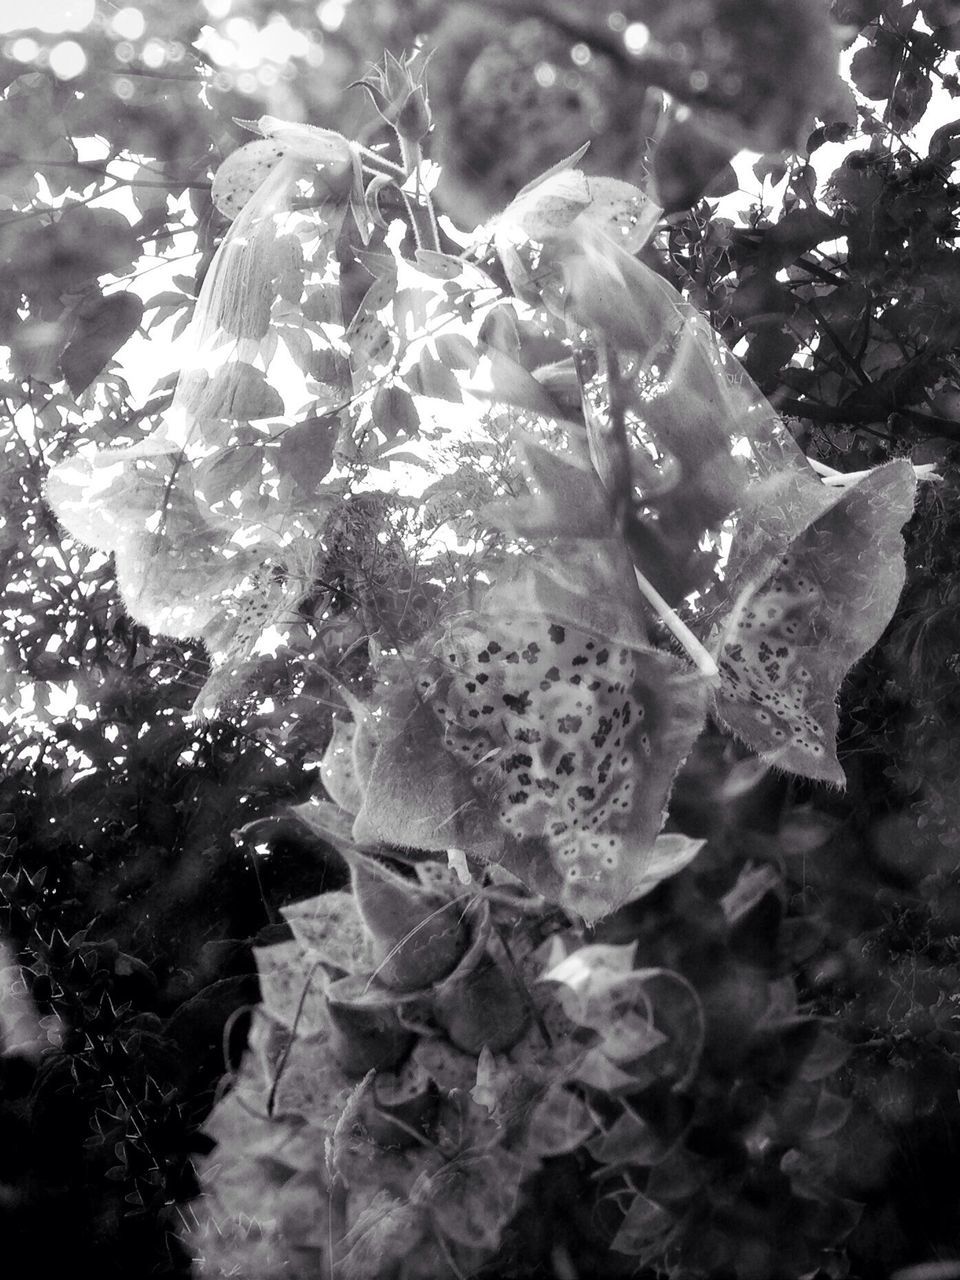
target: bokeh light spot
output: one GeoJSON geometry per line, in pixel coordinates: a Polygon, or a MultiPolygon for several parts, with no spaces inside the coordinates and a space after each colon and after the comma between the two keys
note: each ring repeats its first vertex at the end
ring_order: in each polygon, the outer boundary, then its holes
{"type": "Polygon", "coordinates": [[[166,62],[166,48],[163,42],[150,38],[144,46],[142,53],[142,58],[144,65],[153,70],[159,69],[166,62]]]}
{"type": "Polygon", "coordinates": [[[49,61],[50,68],[59,79],[64,80],[72,79],[82,74],[87,64],[87,57],[82,48],[77,42],[68,40],[59,42],[50,50],[49,61]]]}
{"type": "Polygon", "coordinates": [[[644,23],[635,22],[629,24],[624,31],[624,42],[629,52],[636,54],[641,52],[650,41],[650,30],[644,23]]]}
{"type": "Polygon", "coordinates": [[[39,46],[35,40],[29,37],[22,37],[12,42],[9,49],[9,55],[13,60],[23,63],[29,63],[35,60],[39,52],[39,46]]]}
{"type": "Polygon", "coordinates": [[[242,17],[232,17],[224,25],[224,32],[228,39],[238,46],[247,43],[256,39],[258,35],[257,27],[250,19],[242,17]]]}
{"type": "Polygon", "coordinates": [[[344,19],[346,7],[342,0],[326,0],[317,6],[317,18],[326,31],[336,31],[341,25],[344,19]]]}
{"type": "Polygon", "coordinates": [[[129,41],[138,40],[144,33],[146,25],[144,16],[140,10],[129,6],[118,11],[112,19],[111,26],[114,33],[123,39],[129,41]]]}

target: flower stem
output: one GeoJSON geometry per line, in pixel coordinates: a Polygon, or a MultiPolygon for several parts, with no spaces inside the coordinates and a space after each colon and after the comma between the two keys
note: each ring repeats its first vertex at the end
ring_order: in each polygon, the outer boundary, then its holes
{"type": "Polygon", "coordinates": [[[424,159],[420,142],[412,142],[397,132],[401,153],[402,167],[406,177],[414,176],[416,184],[412,200],[403,192],[414,226],[414,233],[418,248],[425,248],[434,252],[440,252],[439,230],[436,214],[430,194],[421,184],[421,166],[424,159]]]}
{"type": "Polygon", "coordinates": [[[701,674],[712,680],[718,676],[719,670],[715,660],[667,602],[656,590],[636,566],[634,569],[639,589],[657,615],[683,647],[701,674]]]}

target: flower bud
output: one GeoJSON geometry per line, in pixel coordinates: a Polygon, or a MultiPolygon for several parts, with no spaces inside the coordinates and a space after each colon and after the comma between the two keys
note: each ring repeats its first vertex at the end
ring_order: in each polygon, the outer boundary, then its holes
{"type": "Polygon", "coordinates": [[[401,138],[411,143],[419,143],[431,129],[432,122],[423,75],[425,63],[414,66],[417,56],[397,58],[387,51],[381,64],[372,70],[369,76],[359,82],[367,89],[380,116],[395,129],[401,138]]]}
{"type": "Polygon", "coordinates": [[[491,955],[485,954],[477,966],[457,981],[446,984],[438,996],[434,1008],[436,1018],[456,1047],[470,1054],[479,1054],[485,1045],[493,1053],[501,1053],[512,1047],[522,1037],[528,1022],[528,1008],[517,983],[491,955]]]}
{"type": "Polygon", "coordinates": [[[370,1136],[382,1146],[405,1148],[417,1142],[417,1134],[426,1135],[434,1122],[439,1102],[438,1090],[423,1068],[409,1062],[401,1071],[378,1073],[373,1082],[370,1094],[370,1106],[365,1110],[364,1119],[370,1136]]]}
{"type": "Polygon", "coordinates": [[[463,902],[444,900],[437,894],[425,892],[414,882],[407,880],[368,858],[355,858],[353,862],[353,889],[361,915],[373,942],[377,981],[392,990],[411,991],[430,986],[449,975],[469,946],[470,932],[463,919],[463,902]]]}
{"type": "Polygon", "coordinates": [[[367,981],[358,975],[350,975],[329,983],[327,990],[327,1004],[330,1023],[330,1042],[333,1053],[346,1075],[362,1076],[371,1070],[386,1070],[399,1064],[408,1053],[415,1036],[401,1025],[390,996],[376,989],[366,991],[367,981]]]}

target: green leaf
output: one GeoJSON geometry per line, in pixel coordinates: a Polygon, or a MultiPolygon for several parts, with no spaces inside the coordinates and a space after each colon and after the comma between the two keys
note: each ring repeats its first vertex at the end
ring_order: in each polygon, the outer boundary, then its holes
{"type": "MultiPolygon", "coordinates": [[[[31,297],[58,296],[67,292],[78,292],[94,280],[107,274],[120,275],[129,270],[140,254],[140,246],[130,224],[121,213],[109,209],[75,206],[66,208],[53,223],[32,225],[17,237],[14,271],[25,292],[31,297]]],[[[13,227],[5,228],[0,223],[0,257],[6,256],[13,227]]]]}
{"type": "Polygon", "coordinates": [[[339,419],[334,416],[322,414],[308,418],[283,432],[281,436],[277,458],[278,469],[283,476],[292,478],[296,489],[306,496],[313,495],[332,467],[339,429],[339,419]]]}
{"type": "Polygon", "coordinates": [[[828,1093],[824,1089],[819,1096],[814,1116],[805,1131],[805,1136],[808,1141],[815,1142],[820,1141],[837,1133],[845,1124],[851,1113],[853,1104],[851,1099],[828,1093]]]}
{"type": "Polygon", "coordinates": [[[376,262],[378,274],[364,296],[346,331],[345,341],[350,351],[350,362],[356,389],[367,386],[394,362],[401,345],[395,326],[384,321],[381,314],[391,306],[397,289],[396,265],[391,259],[376,262]]]}
{"type": "Polygon", "coordinates": [[[143,304],[137,295],[129,291],[96,298],[92,303],[85,303],[77,310],[75,326],[69,342],[60,356],[60,369],[74,395],[79,395],[95,378],[109,361],[138,328],[143,314],[143,304]]]}
{"type": "Polygon", "coordinates": [[[519,362],[507,354],[494,348],[490,348],[485,352],[489,365],[489,388],[483,386],[478,379],[471,380],[470,391],[476,395],[486,395],[496,403],[522,409],[540,417],[559,418],[560,413],[556,404],[537,379],[532,376],[519,362]]]}
{"type": "Polygon", "coordinates": [[[910,462],[893,462],[877,469],[851,488],[830,490],[800,473],[779,477],[757,491],[750,509],[743,514],[731,550],[728,574],[737,592],[734,607],[723,625],[717,649],[722,681],[716,699],[716,714],[725,725],[772,765],[803,776],[844,785],[844,774],[836,755],[837,694],[846,671],[878,640],[894,611],[905,577],[901,528],[913,512],[916,481],[910,462]]]}
{"type": "Polygon", "coordinates": [[[150,298],[144,305],[145,311],[161,308],[179,309],[192,304],[194,300],[192,296],[179,291],[164,291],[150,298]]]}
{"type": "Polygon", "coordinates": [[[775,186],[779,184],[787,174],[788,167],[781,153],[775,152],[762,155],[752,166],[752,170],[756,178],[761,182],[767,179],[775,186]]]}
{"type": "Polygon", "coordinates": [[[452,371],[444,366],[430,351],[424,349],[414,367],[404,375],[404,380],[412,393],[426,397],[443,399],[458,403],[462,402],[462,390],[452,371]]]}
{"type": "Polygon", "coordinates": [[[195,479],[196,491],[211,508],[228,499],[237,490],[244,491],[254,487],[259,480],[262,463],[262,449],[249,443],[231,445],[195,467],[195,479]]]}
{"type": "Polygon", "coordinates": [[[182,186],[178,189],[167,177],[163,163],[152,162],[141,165],[136,171],[132,180],[131,192],[134,202],[141,214],[157,208],[165,211],[169,195],[179,195],[182,191],[182,186]]]}
{"type": "MultiPolygon", "coordinates": [[[[919,123],[931,101],[933,90],[932,75],[921,59],[912,53],[903,62],[890,104],[890,110],[894,125],[900,131],[908,131],[919,123]]],[[[914,40],[918,40],[921,33],[915,33],[914,40]]]]}
{"type": "Polygon", "coordinates": [[[752,339],[743,365],[751,377],[761,386],[776,386],[776,378],[789,364],[799,345],[798,335],[790,328],[784,329],[771,324],[763,327],[752,339]]]}
{"type": "Polygon", "coordinates": [[[281,908],[281,914],[291,928],[295,939],[305,953],[321,960],[324,965],[350,973],[369,973],[374,967],[373,951],[370,938],[359,912],[354,895],[346,890],[323,893],[315,897],[281,908]]]}
{"type": "MultiPolygon", "coordinates": [[[[272,272],[278,295],[282,299],[299,307],[303,300],[304,290],[305,264],[303,249],[296,235],[288,234],[277,238],[272,248],[272,272]]],[[[336,284],[327,284],[319,287],[327,289],[332,296],[332,320],[339,320],[339,290],[336,284]]]]}
{"type": "Polygon", "coordinates": [[[554,1085],[536,1106],[531,1115],[525,1138],[526,1149],[542,1157],[551,1157],[574,1151],[596,1132],[597,1122],[591,1111],[578,1093],[561,1085],[554,1085]]]}
{"type": "Polygon", "coordinates": [[[710,199],[718,199],[736,192],[740,189],[740,179],[733,165],[728,163],[723,166],[711,179],[704,189],[704,196],[710,199]]]}
{"type": "Polygon", "coordinates": [[[704,1046],[705,1024],[701,1001],[686,978],[669,970],[656,968],[621,971],[618,963],[611,967],[597,946],[585,946],[573,952],[545,975],[545,980],[560,984],[560,1000],[570,1020],[599,1033],[599,1041],[577,1069],[577,1078],[590,1083],[607,1062],[630,1078],[630,1087],[635,1093],[657,1081],[669,1081],[674,1088],[684,1088],[696,1073],[704,1046]]]}
{"type": "Polygon", "coordinates": [[[285,324],[274,326],[274,331],[279,337],[297,368],[303,373],[309,375],[313,373],[316,361],[313,345],[308,334],[302,327],[285,324]]]}
{"type": "Polygon", "coordinates": [[[205,385],[203,393],[203,416],[211,419],[249,421],[283,415],[284,405],[281,395],[268,383],[262,371],[242,361],[235,361],[221,367],[205,385]]]}
{"type": "Polygon", "coordinates": [[[614,1251],[630,1255],[638,1255],[644,1252],[652,1242],[659,1240],[673,1227],[675,1220],[670,1212],[638,1192],[632,1199],[625,1216],[610,1246],[614,1251]]]}
{"type": "Polygon", "coordinates": [[[449,369],[463,369],[471,371],[475,369],[479,358],[479,354],[471,341],[463,334],[451,333],[453,334],[442,334],[436,338],[434,343],[438,357],[443,365],[449,369]]]}
{"type": "Polygon", "coordinates": [[[422,335],[428,324],[428,310],[435,297],[434,293],[426,288],[406,287],[398,290],[393,296],[393,315],[397,331],[407,342],[422,335]]]}
{"type": "Polygon", "coordinates": [[[604,1165],[656,1165],[668,1155],[673,1145],[637,1114],[624,1105],[623,1111],[610,1127],[586,1144],[588,1152],[593,1159],[604,1165]]]}
{"type": "Polygon", "coordinates": [[[857,50],[854,54],[850,66],[850,76],[855,86],[864,97],[877,101],[888,99],[893,91],[903,57],[903,45],[893,34],[884,30],[878,33],[875,42],[857,50]]]}
{"type": "Polygon", "coordinates": [[[478,336],[483,347],[501,351],[513,359],[519,361],[521,346],[519,323],[515,305],[507,302],[497,304],[489,310],[481,325],[478,336]]]}
{"type": "Polygon", "coordinates": [[[665,880],[677,874],[692,862],[706,844],[705,840],[693,838],[679,833],[659,833],[655,839],[652,849],[639,867],[634,868],[627,891],[627,901],[636,901],[644,897],[665,880]]]}
{"type": "Polygon", "coordinates": [[[668,213],[688,208],[695,204],[714,181],[729,168],[729,161],[739,148],[736,143],[716,138],[693,114],[681,119],[672,119],[653,151],[652,174],[658,201],[668,213]]]}
{"type": "Polygon", "coordinates": [[[405,388],[392,382],[381,386],[375,394],[371,407],[371,414],[374,425],[382,432],[389,442],[400,436],[411,438],[416,435],[420,424],[420,417],[411,395],[405,388]]]}
{"type": "Polygon", "coordinates": [[[353,818],[333,803],[312,797],[307,801],[298,805],[291,806],[291,812],[316,836],[339,849],[343,847],[352,852],[354,848],[351,832],[353,818]]]}
{"type": "Polygon", "coordinates": [[[839,221],[813,205],[792,210],[783,217],[766,233],[761,250],[761,260],[771,271],[778,270],[791,264],[800,256],[826,240],[835,238],[843,232],[839,221]]]}
{"type": "Polygon", "coordinates": [[[465,266],[461,259],[445,254],[422,248],[418,248],[415,253],[417,264],[425,274],[434,278],[443,279],[456,279],[462,275],[465,266]]]}
{"type": "Polygon", "coordinates": [[[796,310],[796,303],[790,291],[778,281],[772,271],[744,271],[741,275],[740,282],[728,304],[728,311],[749,330],[766,323],[782,324],[784,319],[796,310]]]}

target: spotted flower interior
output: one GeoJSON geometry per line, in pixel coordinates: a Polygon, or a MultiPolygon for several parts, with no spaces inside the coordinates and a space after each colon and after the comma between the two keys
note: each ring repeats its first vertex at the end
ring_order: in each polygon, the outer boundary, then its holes
{"type": "Polygon", "coordinates": [[[636,688],[638,670],[635,656],[625,647],[610,644],[567,626],[541,619],[524,621],[522,628],[466,625],[449,633],[441,653],[446,678],[437,683],[425,675],[420,685],[436,715],[442,720],[445,746],[470,768],[473,785],[492,797],[500,823],[514,837],[546,837],[557,864],[570,882],[578,878],[586,861],[611,870],[619,864],[623,848],[622,820],[632,807],[638,769],[652,750],[645,724],[647,709],[636,688]]]}

